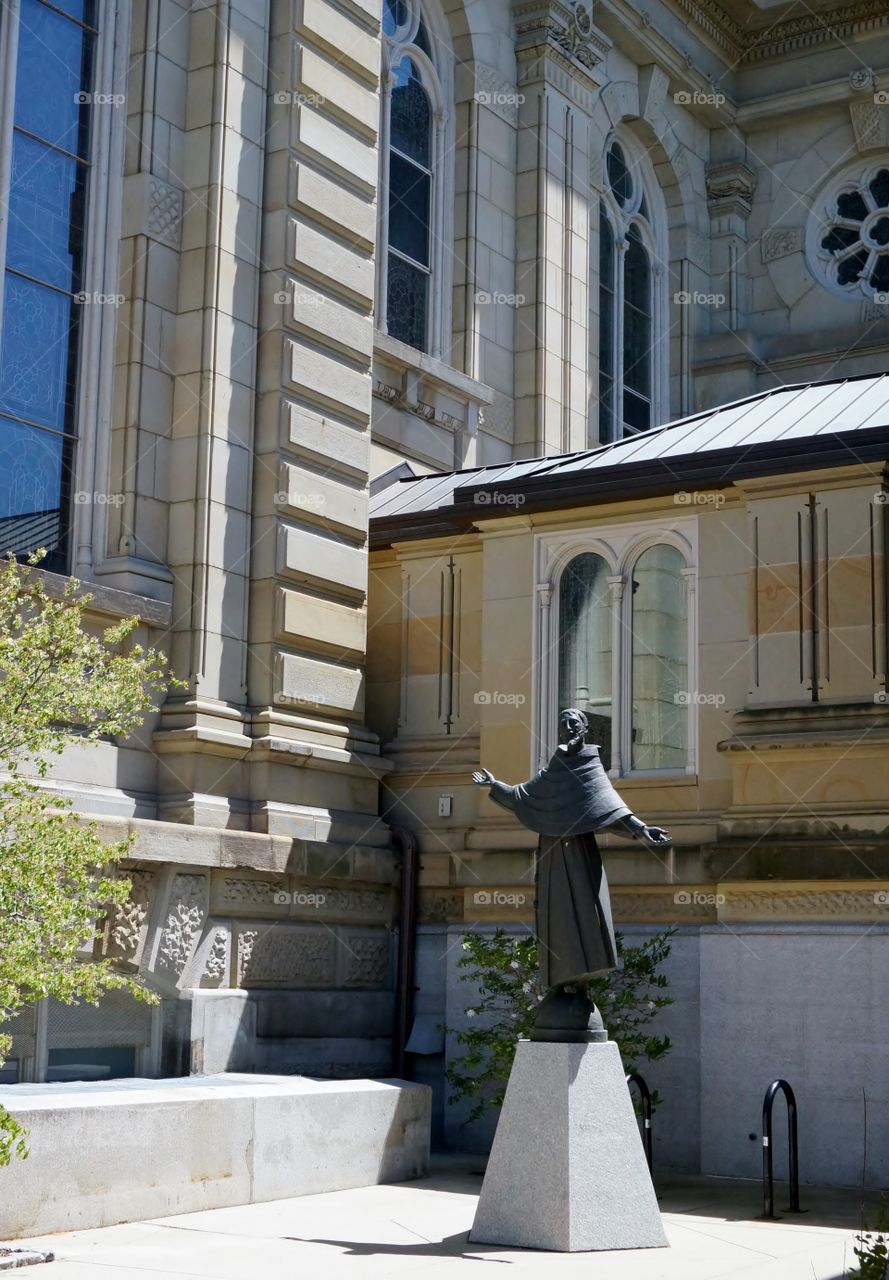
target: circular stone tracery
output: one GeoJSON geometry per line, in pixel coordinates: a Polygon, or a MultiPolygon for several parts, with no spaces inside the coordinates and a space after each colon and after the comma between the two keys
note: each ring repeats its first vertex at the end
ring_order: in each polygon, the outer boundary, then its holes
{"type": "Polygon", "coordinates": [[[829,287],[847,296],[859,294],[868,297],[889,293],[889,167],[881,167],[875,171],[871,170],[854,181],[844,181],[830,193],[819,218],[817,240],[817,259],[829,287]]]}

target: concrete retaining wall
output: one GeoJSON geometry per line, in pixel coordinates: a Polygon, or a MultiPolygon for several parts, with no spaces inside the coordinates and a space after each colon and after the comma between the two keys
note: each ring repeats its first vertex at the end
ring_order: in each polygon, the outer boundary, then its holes
{"type": "Polygon", "coordinates": [[[20,1085],[1,1091],[0,1100],[30,1132],[30,1157],[0,1170],[0,1238],[17,1238],[57,1231],[95,1227],[167,1215],[422,1177],[429,1171],[430,1089],[398,1080],[316,1081],[299,1077],[223,1074],[174,1080],[20,1085]]]}

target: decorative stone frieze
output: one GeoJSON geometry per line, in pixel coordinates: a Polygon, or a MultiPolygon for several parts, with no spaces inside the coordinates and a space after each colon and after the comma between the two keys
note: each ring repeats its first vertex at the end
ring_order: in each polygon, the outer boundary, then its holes
{"type": "Polygon", "coordinates": [[[473,66],[474,76],[474,86],[473,95],[479,105],[487,108],[509,124],[515,126],[518,122],[519,95],[515,84],[509,82],[495,69],[481,62],[475,62],[473,66]]]}
{"type": "Polygon", "coordinates": [[[788,256],[794,253],[802,251],[804,235],[802,228],[788,227],[776,227],[766,231],[761,240],[761,250],[762,262],[767,263],[788,256]]]}
{"type": "Polygon", "coordinates": [[[390,937],[387,932],[381,930],[359,934],[344,931],[340,932],[338,950],[340,965],[338,985],[351,988],[383,989],[388,985],[391,947],[390,937]]]}
{"type": "Polygon", "coordinates": [[[418,892],[418,922],[425,924],[432,924],[462,922],[464,916],[464,894],[462,889],[449,890],[421,887],[418,892]]]}
{"type": "Polygon", "coordinates": [[[336,936],[329,930],[277,924],[264,929],[250,930],[246,944],[239,952],[239,985],[246,987],[264,986],[297,988],[334,986],[336,982],[336,936]]]}
{"type": "Polygon", "coordinates": [[[877,103],[872,95],[850,102],[849,110],[857,148],[862,152],[886,145],[889,132],[889,111],[886,106],[877,103]]]}
{"type": "Polygon", "coordinates": [[[124,235],[141,234],[175,249],[179,247],[181,239],[184,199],[182,190],[148,172],[140,172],[127,178],[125,184],[124,207],[124,235]]]}
{"type": "Polygon", "coordinates": [[[156,872],[136,870],[124,873],[130,882],[130,892],[126,901],[113,907],[105,923],[102,952],[107,958],[139,965],[147,934],[149,916],[156,876],[156,872]]]}
{"type": "Polygon", "coordinates": [[[558,0],[522,0],[512,6],[519,50],[539,45],[548,45],[590,71],[604,59],[610,45],[606,37],[595,28],[591,10],[583,0],[578,0],[572,5],[562,3],[558,0]]]}
{"type": "Polygon", "coordinates": [[[202,874],[180,873],[173,876],[169,894],[165,920],[160,937],[155,968],[158,973],[178,982],[192,956],[195,943],[201,932],[208,908],[208,878],[202,874]]]}

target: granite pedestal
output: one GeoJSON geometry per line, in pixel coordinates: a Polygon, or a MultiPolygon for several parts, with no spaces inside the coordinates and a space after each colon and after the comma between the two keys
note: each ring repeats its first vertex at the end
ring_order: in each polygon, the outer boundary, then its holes
{"type": "Polygon", "coordinates": [[[546,1043],[521,1040],[518,1045],[470,1237],[473,1242],[565,1252],[668,1246],[619,1052],[615,1043],[546,1043]]]}

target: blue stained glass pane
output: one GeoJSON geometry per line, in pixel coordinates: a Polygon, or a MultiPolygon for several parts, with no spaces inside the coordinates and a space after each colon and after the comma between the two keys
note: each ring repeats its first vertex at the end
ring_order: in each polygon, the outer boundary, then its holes
{"type": "Polygon", "coordinates": [[[392,35],[402,27],[406,25],[409,16],[407,6],[404,0],[385,0],[382,18],[383,31],[388,35],[392,35]]]}
{"type": "Polygon", "coordinates": [[[606,165],[608,178],[611,189],[620,206],[624,207],[632,197],[633,191],[633,186],[623,150],[618,143],[613,143],[608,152],[606,159],[606,165]]]}
{"type": "Polygon", "coordinates": [[[70,291],[76,291],[79,285],[82,232],[84,166],[22,133],[15,133],[13,146],[7,248],[7,266],[70,291]]]}
{"type": "Polygon", "coordinates": [[[414,43],[433,61],[431,43],[425,22],[421,16],[418,26],[418,30],[414,39],[414,43]]]}
{"type": "Polygon", "coordinates": [[[406,57],[397,67],[391,99],[391,144],[405,155],[427,167],[431,167],[431,152],[432,116],[429,98],[422,84],[415,64],[406,57]]]}
{"type": "Polygon", "coordinates": [[[66,428],[73,378],[72,352],[76,349],[76,303],[69,297],[6,271],[3,326],[0,350],[0,410],[61,430],[66,428]]]}
{"type": "Polygon", "coordinates": [[[387,308],[387,328],[390,335],[412,347],[422,351],[426,349],[428,276],[418,268],[390,253],[388,261],[387,308]]]}
{"type": "Polygon", "coordinates": [[[58,435],[0,417],[0,554],[4,555],[11,550],[20,556],[42,547],[51,552],[61,543],[61,515],[69,443],[58,435]]]}
{"type": "Polygon", "coordinates": [[[429,257],[431,180],[428,174],[410,162],[392,152],[390,158],[389,241],[391,246],[423,266],[429,266],[429,257]]]}
{"type": "Polygon", "coordinates": [[[78,25],[35,0],[22,0],[17,67],[15,122],[19,127],[75,154],[86,157],[88,141],[87,130],[89,106],[82,100],[90,89],[93,36],[78,25]]]}

